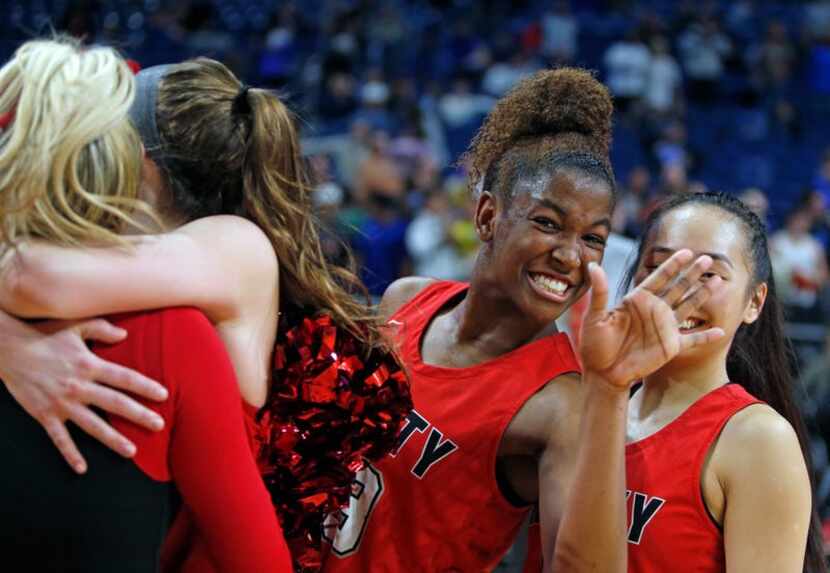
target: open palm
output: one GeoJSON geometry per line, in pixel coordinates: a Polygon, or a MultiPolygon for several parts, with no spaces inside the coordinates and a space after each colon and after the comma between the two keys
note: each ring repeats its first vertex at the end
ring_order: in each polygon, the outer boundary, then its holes
{"type": "Polygon", "coordinates": [[[607,278],[599,265],[591,265],[591,302],[583,322],[580,339],[580,355],[584,370],[599,374],[613,385],[626,388],[632,383],[662,367],[683,350],[711,342],[724,334],[720,329],[714,328],[699,332],[682,334],[678,325],[704,303],[721,284],[718,276],[703,282],[698,281],[712,263],[711,257],[703,256],[694,260],[691,251],[681,250],[674,254],[630,293],[611,312],[605,309],[608,296],[607,278]]]}

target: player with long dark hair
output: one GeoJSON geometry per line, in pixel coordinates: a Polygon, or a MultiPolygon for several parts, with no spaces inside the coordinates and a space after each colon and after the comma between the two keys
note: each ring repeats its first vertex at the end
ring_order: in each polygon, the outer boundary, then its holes
{"type": "MultiPolygon", "coordinates": [[[[606,370],[603,357],[583,352],[585,372],[600,372],[618,388],[617,401],[630,415],[609,419],[602,441],[616,446],[606,451],[617,472],[624,449],[626,489],[612,492],[607,509],[594,515],[619,522],[618,503],[627,501],[628,528],[613,541],[628,551],[628,571],[636,573],[682,569],[705,572],[762,571],[785,573],[826,571],[818,522],[811,501],[808,452],[804,425],[793,398],[790,351],[783,333],[782,312],[776,294],[764,224],[736,198],[720,193],[681,195],[667,201],[650,215],[628,279],[639,285],[652,270],[681,249],[690,249],[713,260],[702,281],[722,284],[714,296],[679,324],[680,333],[691,334],[716,327],[725,334],[718,340],[678,354],[655,372],[644,372],[643,384],[628,402],[628,387],[637,377],[617,377],[606,370]]],[[[673,288],[683,293],[690,283],[679,282],[673,288]]]]}

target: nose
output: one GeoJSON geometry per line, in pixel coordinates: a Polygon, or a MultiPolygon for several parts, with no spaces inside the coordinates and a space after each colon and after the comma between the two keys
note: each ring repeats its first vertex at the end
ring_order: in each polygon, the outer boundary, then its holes
{"type": "Polygon", "coordinates": [[[561,243],[554,248],[551,253],[553,259],[560,267],[569,271],[581,267],[581,252],[575,240],[565,242],[561,243]]]}

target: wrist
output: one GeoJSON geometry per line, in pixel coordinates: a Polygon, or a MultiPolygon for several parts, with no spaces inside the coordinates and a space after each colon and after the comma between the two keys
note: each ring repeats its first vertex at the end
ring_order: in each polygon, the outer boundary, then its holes
{"type": "Polygon", "coordinates": [[[583,383],[587,384],[591,391],[611,397],[628,400],[632,383],[630,382],[621,382],[612,378],[608,373],[589,370],[583,371],[582,377],[583,383]]]}
{"type": "Polygon", "coordinates": [[[22,339],[29,333],[29,329],[27,325],[16,318],[1,310],[0,311],[0,376],[4,370],[4,366],[8,365],[10,360],[14,360],[15,355],[20,349],[22,339]]]}

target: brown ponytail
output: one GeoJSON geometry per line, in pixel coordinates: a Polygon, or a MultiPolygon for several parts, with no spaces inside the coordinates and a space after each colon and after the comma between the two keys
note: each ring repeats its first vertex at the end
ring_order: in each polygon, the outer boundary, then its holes
{"type": "Polygon", "coordinates": [[[244,87],[222,63],[204,57],[173,66],[160,83],[156,117],[164,151],[163,166],[176,209],[190,219],[222,213],[240,215],[257,224],[269,238],[280,263],[280,287],[286,301],[311,313],[328,312],[336,323],[352,332],[370,348],[381,345],[376,315],[368,305],[353,297],[357,294],[368,297],[365,288],[351,269],[332,265],[325,260],[310,199],[310,183],[302,157],[294,117],[279,98],[270,91],[244,87]]]}

